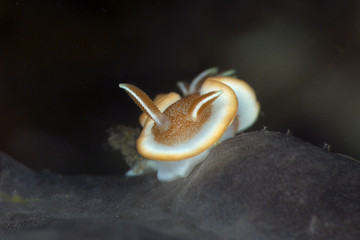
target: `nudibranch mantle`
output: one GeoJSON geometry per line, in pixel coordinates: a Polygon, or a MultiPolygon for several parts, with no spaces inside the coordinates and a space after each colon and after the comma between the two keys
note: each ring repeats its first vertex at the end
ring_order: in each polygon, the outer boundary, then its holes
{"type": "MultiPolygon", "coordinates": [[[[217,68],[211,68],[199,74],[189,85],[183,82],[177,83],[184,95],[182,99],[177,93],[159,94],[153,101],[141,90],[130,84],[121,83],[119,87],[124,89],[143,111],[139,119],[143,129],[137,141],[137,149],[140,154],[149,160],[148,167],[142,171],[155,170],[160,181],[169,181],[186,177],[197,164],[206,158],[211,147],[217,143],[231,137],[252,125],[257,118],[260,107],[253,90],[248,84],[243,81],[230,76],[234,71],[229,71],[217,74],[217,68]]],[[[141,174],[131,170],[126,174],[130,176],[141,174]]]]}

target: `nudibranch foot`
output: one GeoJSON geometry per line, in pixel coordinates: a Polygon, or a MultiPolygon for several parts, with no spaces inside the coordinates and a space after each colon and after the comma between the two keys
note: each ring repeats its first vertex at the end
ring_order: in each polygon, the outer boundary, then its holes
{"type": "Polygon", "coordinates": [[[154,161],[157,165],[158,173],[157,171],[157,176],[158,180],[164,182],[168,182],[181,178],[186,178],[190,173],[195,166],[201,162],[208,156],[209,152],[209,150],[207,150],[196,156],[191,158],[178,161],[154,161]]]}
{"type": "Polygon", "coordinates": [[[152,161],[148,160],[146,161],[142,161],[134,165],[131,169],[127,171],[125,175],[128,177],[132,177],[142,175],[149,172],[158,171],[159,169],[158,165],[156,161],[152,161]]]}
{"type": "MultiPolygon", "coordinates": [[[[236,73],[232,70],[218,73],[218,68],[210,68],[201,73],[189,84],[180,81],[178,85],[184,96],[182,98],[176,93],[163,94],[157,95],[153,101],[143,91],[132,85],[123,83],[118,86],[124,89],[143,111],[139,119],[143,129],[135,144],[139,154],[153,163],[143,168],[157,171],[159,181],[170,181],[187,176],[198,163],[205,159],[211,148],[218,143],[251,126],[258,117],[260,106],[256,99],[255,91],[245,82],[232,76],[236,73]]],[[[129,171],[128,175],[134,175],[138,172],[136,168],[129,171]]]]}

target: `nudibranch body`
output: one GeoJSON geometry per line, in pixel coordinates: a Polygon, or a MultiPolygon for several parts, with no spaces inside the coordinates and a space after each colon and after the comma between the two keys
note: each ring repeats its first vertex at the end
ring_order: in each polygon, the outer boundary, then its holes
{"type": "MultiPolygon", "coordinates": [[[[201,73],[189,84],[180,81],[178,85],[183,93],[183,97],[173,92],[156,96],[153,102],[141,89],[130,84],[122,83],[118,86],[124,89],[143,111],[139,119],[143,129],[136,143],[138,152],[149,160],[147,168],[157,171],[157,176],[160,181],[169,181],[186,177],[197,164],[206,158],[212,146],[219,142],[231,137],[252,125],[257,118],[260,107],[253,90],[248,84],[241,80],[231,77],[233,70],[218,74],[216,68],[211,68],[201,73]]],[[[130,170],[127,175],[138,175],[134,170],[130,170]]]]}

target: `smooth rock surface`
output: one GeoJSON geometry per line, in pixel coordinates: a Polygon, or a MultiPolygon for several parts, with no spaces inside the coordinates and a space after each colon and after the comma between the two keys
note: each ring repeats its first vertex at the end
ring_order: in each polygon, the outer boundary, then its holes
{"type": "Polygon", "coordinates": [[[38,174],[18,163],[5,154],[0,154],[0,239],[191,239],[360,239],[360,163],[356,160],[329,152],[288,135],[274,132],[262,131],[242,134],[222,143],[212,150],[208,158],[195,169],[188,178],[168,183],[159,183],[154,174],[131,178],[120,176],[95,177],[91,176],[64,176],[47,173],[38,174]]]}

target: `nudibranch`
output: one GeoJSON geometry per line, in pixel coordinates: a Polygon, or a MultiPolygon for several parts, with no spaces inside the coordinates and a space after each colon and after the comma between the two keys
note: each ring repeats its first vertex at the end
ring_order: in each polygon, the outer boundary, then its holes
{"type": "MultiPolygon", "coordinates": [[[[183,96],[173,92],[166,94],[158,94],[152,102],[146,93],[133,85],[125,83],[119,83],[120,88],[124,89],[134,101],[143,111],[139,120],[143,129],[136,143],[138,153],[149,160],[148,168],[157,171],[157,178],[161,181],[170,181],[188,176],[192,169],[199,163],[206,158],[211,148],[219,142],[231,137],[249,127],[254,123],[258,116],[260,107],[253,89],[245,82],[232,76],[234,71],[230,70],[219,74],[217,68],[211,68],[201,73],[189,84],[185,82],[177,82],[183,96]]],[[[130,170],[127,175],[137,175],[134,171],[130,170]]]]}

